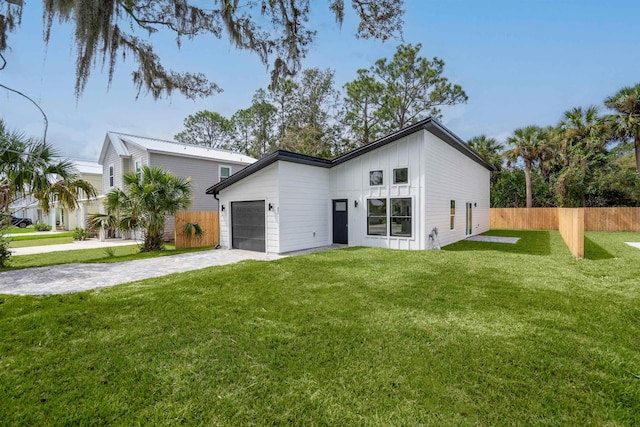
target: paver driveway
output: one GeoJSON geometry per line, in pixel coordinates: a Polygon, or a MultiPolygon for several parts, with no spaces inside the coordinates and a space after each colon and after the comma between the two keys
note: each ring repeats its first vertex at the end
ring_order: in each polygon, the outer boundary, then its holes
{"type": "Polygon", "coordinates": [[[5,271],[0,273],[0,294],[35,295],[62,294],[112,286],[125,283],[213,266],[233,263],[245,260],[271,260],[283,258],[283,255],[269,254],[248,251],[220,249],[118,263],[78,264],[69,264],[5,271]]]}

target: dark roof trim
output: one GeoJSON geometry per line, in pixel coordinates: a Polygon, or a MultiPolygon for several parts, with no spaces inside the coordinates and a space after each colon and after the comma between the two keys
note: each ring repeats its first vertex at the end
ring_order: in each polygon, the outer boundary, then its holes
{"type": "Polygon", "coordinates": [[[206,194],[218,194],[219,190],[223,189],[248,176],[280,160],[314,166],[329,168],[332,164],[331,160],[323,159],[282,150],[278,150],[263,158],[227,178],[227,179],[207,188],[206,194]]]}
{"type": "Polygon", "coordinates": [[[466,143],[437,121],[431,118],[427,118],[347,153],[332,160],[328,160],[280,150],[270,154],[253,164],[232,175],[227,179],[207,188],[206,194],[217,194],[223,189],[279,160],[321,167],[329,168],[348,161],[363,154],[370,152],[420,130],[426,130],[438,137],[443,141],[468,157],[491,171],[495,170],[494,166],[490,164],[483,158],[468,147],[466,143]]]}

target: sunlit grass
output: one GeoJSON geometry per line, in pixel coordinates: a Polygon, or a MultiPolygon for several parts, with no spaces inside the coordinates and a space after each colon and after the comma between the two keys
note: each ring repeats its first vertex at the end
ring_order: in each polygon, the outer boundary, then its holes
{"type": "Polygon", "coordinates": [[[0,296],[0,389],[3,393],[0,416],[4,425],[327,425],[410,426],[509,425],[632,426],[640,423],[640,251],[623,243],[640,240],[640,233],[587,233],[600,255],[574,260],[557,232],[506,231],[502,234],[523,237],[517,245],[460,242],[441,251],[398,251],[368,248],[352,248],[267,262],[250,261],[137,282],[97,291],[50,297],[0,296]]]}
{"type": "Polygon", "coordinates": [[[50,252],[30,255],[26,255],[12,256],[8,263],[8,269],[49,266],[52,265],[76,263],[105,263],[129,261],[158,257],[169,256],[184,253],[194,252],[211,249],[211,247],[176,250],[174,244],[165,244],[165,250],[161,251],[149,252],[140,253],[138,245],[115,246],[100,248],[50,252]]]}

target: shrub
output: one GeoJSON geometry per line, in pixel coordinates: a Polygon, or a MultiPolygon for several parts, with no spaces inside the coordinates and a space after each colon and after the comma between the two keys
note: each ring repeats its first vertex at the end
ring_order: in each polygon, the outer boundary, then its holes
{"type": "Polygon", "coordinates": [[[52,227],[49,225],[44,223],[36,222],[33,226],[36,231],[51,231],[52,227]]]}
{"type": "Polygon", "coordinates": [[[2,235],[0,235],[0,268],[5,267],[7,263],[7,262],[11,255],[11,251],[9,249],[9,242],[4,239],[6,238],[2,235]]]}
{"type": "Polygon", "coordinates": [[[73,239],[76,240],[82,240],[80,241],[86,240],[89,236],[88,232],[80,227],[76,227],[74,230],[73,235],[73,239]]]}

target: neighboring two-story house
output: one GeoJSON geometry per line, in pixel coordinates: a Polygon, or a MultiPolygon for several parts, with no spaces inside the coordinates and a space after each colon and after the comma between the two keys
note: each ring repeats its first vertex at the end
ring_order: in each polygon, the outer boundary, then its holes
{"type": "MultiPolygon", "coordinates": [[[[31,194],[23,198],[18,198],[10,207],[11,212],[16,216],[30,218],[34,223],[38,222],[51,225],[53,230],[72,230],[77,227],[86,228],[86,218],[91,214],[99,212],[102,201],[98,198],[90,199],[81,194],[78,200],[78,207],[74,210],[70,210],[62,206],[57,202],[53,202],[52,206],[49,213],[45,214],[42,210],[39,202],[31,194]]],[[[92,184],[96,189],[96,194],[101,194],[103,185],[102,174],[103,168],[99,163],[83,160],[76,160],[72,159],[71,161],[80,178],[92,184]]],[[[50,177],[52,183],[57,179],[55,175],[50,177]]]]}
{"type": "MultiPolygon", "coordinates": [[[[150,167],[160,167],[171,172],[177,176],[191,178],[193,201],[189,211],[218,211],[218,201],[212,197],[205,194],[207,187],[211,185],[211,181],[218,182],[225,179],[257,160],[246,155],[230,151],[152,138],[137,136],[114,132],[107,132],[98,162],[102,167],[102,189],[105,194],[115,188],[122,188],[122,178],[123,174],[140,170],[144,164],[150,167]]],[[[169,218],[165,226],[165,235],[172,239],[174,229],[173,218],[169,218]]]]}

